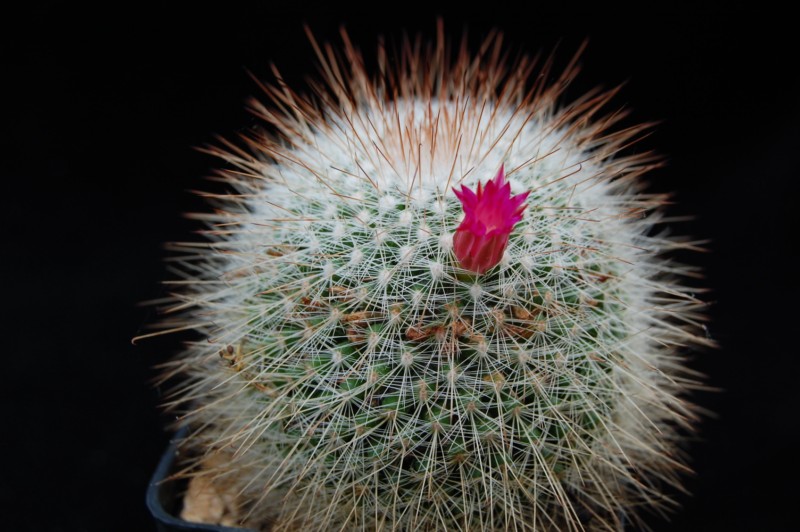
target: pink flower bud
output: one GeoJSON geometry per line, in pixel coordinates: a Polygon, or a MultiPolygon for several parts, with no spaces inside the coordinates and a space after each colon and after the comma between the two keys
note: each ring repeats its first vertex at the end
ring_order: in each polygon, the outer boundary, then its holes
{"type": "Polygon", "coordinates": [[[465,217],[457,229],[453,241],[455,255],[463,268],[478,274],[484,273],[499,263],[509,240],[509,236],[515,224],[522,219],[522,213],[527,206],[523,203],[530,192],[511,196],[510,184],[505,181],[504,168],[502,164],[494,179],[488,182],[484,188],[479,181],[476,193],[462,184],[461,190],[453,190],[464,208],[465,217]]]}

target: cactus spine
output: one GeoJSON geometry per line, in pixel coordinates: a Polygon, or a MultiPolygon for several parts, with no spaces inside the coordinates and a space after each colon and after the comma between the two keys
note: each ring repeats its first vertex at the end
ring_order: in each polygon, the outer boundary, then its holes
{"type": "Polygon", "coordinates": [[[547,86],[548,67],[523,58],[511,66],[501,59],[500,39],[493,35],[478,56],[450,52],[442,38],[427,52],[409,46],[394,69],[381,48],[376,78],[369,76],[357,51],[346,41],[343,60],[318,47],[324,78],[313,97],[302,97],[283,85],[265,86],[273,105],[252,102],[252,111],[269,125],[269,133],[246,136],[246,148],[233,144],[209,149],[229,164],[220,174],[233,193],[210,197],[216,210],[199,216],[207,225],[207,243],[177,244],[179,281],[168,329],[194,329],[203,334],[165,372],[183,376],[170,405],[184,411],[195,430],[184,445],[198,456],[194,473],[230,485],[250,526],[270,522],[275,529],[495,530],[622,529],[625,521],[640,522],[638,508],[668,509],[683,466],[679,440],[697,417],[684,395],[699,384],[685,364],[682,346],[705,343],[697,334],[703,306],[682,283],[691,269],[663,258],[665,252],[691,244],[656,233],[663,197],[642,193],[638,178],[660,160],[651,154],[624,151],[648,126],[614,130],[623,113],[601,114],[614,92],[593,92],[563,108],[557,102],[575,65],[547,86]],[[453,236],[464,214],[454,187],[488,182],[503,165],[513,194],[528,194],[522,218],[513,228],[499,263],[480,275],[463,268],[454,255],[453,236]],[[200,467],[213,454],[214,467],[200,467]]]}

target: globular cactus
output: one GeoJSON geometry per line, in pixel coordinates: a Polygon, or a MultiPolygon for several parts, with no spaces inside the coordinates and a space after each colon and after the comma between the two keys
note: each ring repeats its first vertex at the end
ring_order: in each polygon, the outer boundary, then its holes
{"type": "Polygon", "coordinates": [[[165,372],[183,377],[170,404],[184,411],[193,431],[183,446],[195,458],[187,473],[227,487],[248,526],[316,530],[542,530],[619,529],[641,520],[639,509],[667,510],[685,467],[680,442],[697,417],[685,394],[700,384],[685,364],[684,346],[707,342],[699,332],[703,305],[682,282],[694,270],[670,261],[664,253],[693,244],[657,232],[663,196],[642,193],[639,176],[660,163],[657,156],[627,149],[649,126],[615,129],[625,112],[602,113],[615,92],[595,91],[564,107],[558,100],[576,70],[574,62],[548,85],[549,67],[525,58],[509,65],[496,35],[489,38],[476,56],[451,51],[442,37],[430,48],[408,45],[394,65],[381,48],[375,77],[370,77],[359,53],[345,40],[343,59],[330,48],[318,48],[324,76],[313,97],[300,96],[281,83],[263,86],[273,104],[252,103],[252,109],[269,127],[211,151],[229,164],[220,174],[231,192],[209,196],[215,211],[197,216],[207,224],[207,242],[178,245],[174,316],[164,327],[170,330],[194,329],[202,333],[165,372]]]}

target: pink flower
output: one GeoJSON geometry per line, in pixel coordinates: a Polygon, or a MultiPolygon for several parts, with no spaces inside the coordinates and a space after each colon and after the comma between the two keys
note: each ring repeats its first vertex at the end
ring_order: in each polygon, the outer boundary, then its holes
{"type": "Polygon", "coordinates": [[[484,188],[479,181],[476,193],[462,184],[461,191],[453,189],[455,194],[461,202],[466,216],[457,229],[453,241],[455,255],[463,268],[478,274],[484,273],[499,263],[507,246],[510,234],[515,224],[522,219],[522,214],[527,205],[522,204],[530,192],[511,196],[510,184],[505,181],[503,164],[494,179],[488,182],[484,188]]]}

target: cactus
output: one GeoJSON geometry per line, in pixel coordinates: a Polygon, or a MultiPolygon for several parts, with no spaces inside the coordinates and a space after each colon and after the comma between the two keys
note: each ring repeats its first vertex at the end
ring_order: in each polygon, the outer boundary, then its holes
{"type": "Polygon", "coordinates": [[[251,110],[268,124],[267,132],[250,132],[241,142],[208,148],[229,166],[218,175],[232,191],[207,195],[216,209],[196,216],[206,224],[207,242],[176,244],[176,287],[165,331],[193,329],[201,333],[164,372],[181,380],[169,402],[193,428],[183,447],[193,457],[185,475],[211,479],[236,496],[241,521],[255,528],[329,530],[546,530],[619,529],[644,522],[640,509],[659,512],[672,508],[685,464],[681,441],[694,427],[698,410],[684,396],[702,385],[685,363],[685,347],[709,342],[700,334],[704,306],[683,282],[694,270],[664,257],[668,251],[695,247],[691,242],[657,233],[664,196],[643,193],[639,176],[661,163],[657,155],[626,150],[650,125],[615,130],[625,111],[601,115],[616,91],[595,91],[562,107],[561,94],[578,69],[574,61],[549,85],[550,67],[524,57],[512,64],[504,61],[498,35],[492,35],[473,58],[463,48],[454,55],[442,37],[431,49],[408,45],[394,68],[381,47],[376,78],[370,77],[360,55],[346,38],[342,56],[316,44],[324,76],[313,97],[299,95],[281,83],[263,86],[273,104],[252,103],[251,110]]]}

